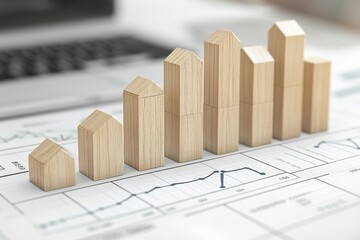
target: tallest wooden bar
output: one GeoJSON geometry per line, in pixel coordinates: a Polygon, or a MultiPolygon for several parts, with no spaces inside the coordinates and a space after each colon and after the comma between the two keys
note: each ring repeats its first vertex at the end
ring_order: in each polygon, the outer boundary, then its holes
{"type": "Polygon", "coordinates": [[[220,154],[238,150],[239,128],[239,112],[240,76],[240,42],[234,33],[221,30],[217,30],[205,41],[204,58],[204,148],[207,150],[216,154],[220,154]]]}
{"type": "Polygon", "coordinates": [[[284,21],[276,22],[269,31],[268,42],[269,51],[275,60],[275,80],[274,97],[273,134],[274,138],[282,140],[293,138],[300,136],[301,132],[302,95],[303,77],[304,43],[305,37],[305,33],[295,20],[284,21]]]}

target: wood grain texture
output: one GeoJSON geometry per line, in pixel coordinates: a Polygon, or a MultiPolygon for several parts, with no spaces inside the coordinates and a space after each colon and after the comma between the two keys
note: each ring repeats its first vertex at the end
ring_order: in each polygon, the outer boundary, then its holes
{"type": "Polygon", "coordinates": [[[276,22],[272,27],[269,32],[268,37],[268,47],[269,51],[275,60],[275,85],[279,87],[285,87],[302,86],[303,78],[303,70],[304,48],[305,34],[297,22],[293,20],[284,21],[276,22]]]}
{"type": "Polygon", "coordinates": [[[240,130],[239,135],[240,143],[244,144],[251,147],[255,147],[260,146],[266,144],[270,144],[272,140],[273,126],[273,102],[268,102],[270,103],[254,104],[240,103],[240,130]]]}
{"type": "Polygon", "coordinates": [[[218,108],[234,106],[239,106],[240,78],[240,42],[234,33],[221,30],[217,30],[205,41],[204,48],[204,102],[206,105],[218,108]]]}
{"type": "Polygon", "coordinates": [[[241,75],[240,82],[240,103],[256,104],[273,102],[274,76],[274,60],[268,51],[262,46],[255,46],[253,47],[248,47],[242,48],[241,53],[241,66],[240,71],[241,75]]]}
{"type": "Polygon", "coordinates": [[[193,52],[184,49],[176,48],[164,61],[164,87],[165,109],[165,156],[179,162],[183,162],[198,159],[202,157],[203,147],[203,63],[193,52]]]}
{"type": "Polygon", "coordinates": [[[239,149],[239,106],[235,106],[224,108],[217,108],[206,105],[204,105],[204,147],[206,150],[215,154],[221,154],[236,151],[239,149]]]}
{"type": "Polygon", "coordinates": [[[303,84],[303,69],[304,49],[305,33],[296,21],[292,20],[275,22],[270,30],[268,36],[268,47],[269,51],[275,60],[275,74],[274,109],[274,113],[273,117],[274,121],[274,126],[273,130],[274,138],[285,140],[290,138],[299,137],[301,132],[302,98],[302,93],[300,94],[303,84]]]}
{"type": "Polygon", "coordinates": [[[123,174],[124,166],[124,150],[122,125],[115,119],[112,116],[98,110],[96,110],[91,114],[78,126],[78,143],[79,165],[80,172],[87,176],[93,180],[98,180],[118,176],[123,174]]]}
{"type": "Polygon", "coordinates": [[[165,112],[165,156],[174,160],[178,162],[183,162],[202,158],[203,150],[203,113],[192,114],[188,115],[180,116],[165,112]]]}
{"type": "Polygon", "coordinates": [[[159,167],[164,165],[164,97],[162,89],[152,81],[138,76],[130,85],[124,89],[123,101],[124,119],[124,136],[125,162],[130,166],[139,170],[144,170],[159,167]],[[141,90],[137,89],[141,85],[141,90]]]}
{"type": "Polygon", "coordinates": [[[285,88],[275,86],[274,93],[274,102],[273,125],[273,137],[280,140],[284,140],[292,138],[299,137],[301,133],[302,107],[302,86],[289,87],[285,88]]]}
{"type": "Polygon", "coordinates": [[[302,130],[311,133],[313,133],[327,130],[328,126],[329,104],[330,78],[331,64],[332,63],[328,60],[317,58],[311,58],[304,61],[304,78],[303,101],[302,128],[302,130]]]}
{"type": "Polygon", "coordinates": [[[273,105],[274,83],[274,60],[268,51],[262,46],[254,46],[241,49],[241,66],[240,109],[239,142],[246,145],[253,147],[271,143],[273,127],[272,125],[273,117],[273,105]]]}
{"type": "Polygon", "coordinates": [[[30,181],[40,188],[44,191],[48,191],[75,185],[75,172],[74,159],[72,155],[59,145],[49,139],[45,139],[36,149],[29,154],[29,175],[30,181]]]}
{"type": "Polygon", "coordinates": [[[219,154],[230,152],[238,150],[238,139],[239,119],[239,115],[240,93],[240,42],[234,33],[222,30],[217,30],[205,41],[204,46],[204,148],[212,153],[219,154]]]}
{"type": "Polygon", "coordinates": [[[179,48],[176,48],[164,61],[164,87],[165,111],[176,115],[181,116],[203,112],[203,62],[191,51],[179,48]]]}

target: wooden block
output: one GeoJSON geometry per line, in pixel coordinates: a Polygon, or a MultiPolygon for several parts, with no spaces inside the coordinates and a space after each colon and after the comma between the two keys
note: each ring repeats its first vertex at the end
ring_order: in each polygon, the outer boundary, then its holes
{"type": "Polygon", "coordinates": [[[234,33],[221,30],[217,30],[205,41],[204,48],[204,148],[207,150],[216,154],[220,154],[238,150],[238,138],[239,120],[240,86],[240,42],[234,33]]]}
{"type": "Polygon", "coordinates": [[[305,33],[299,25],[295,20],[284,21],[276,22],[272,27],[269,32],[268,37],[268,47],[269,51],[275,60],[275,86],[281,87],[285,87],[302,86],[303,78],[303,70],[304,48],[305,33]]]}
{"type": "Polygon", "coordinates": [[[183,49],[177,48],[164,60],[164,80],[165,114],[165,156],[179,162],[183,162],[201,158],[203,150],[203,66],[202,62],[193,52],[183,49]]]}
{"type": "Polygon", "coordinates": [[[203,113],[191,114],[190,115],[180,116],[165,112],[165,156],[174,160],[178,162],[183,162],[202,158],[203,148],[203,113]]]}
{"type": "Polygon", "coordinates": [[[29,175],[30,181],[43,190],[46,191],[62,188],[75,185],[75,174],[74,159],[72,155],[59,145],[49,139],[45,139],[37,148],[30,153],[29,158],[29,175]]]}
{"type": "Polygon", "coordinates": [[[221,154],[230,152],[237,151],[239,147],[238,140],[239,142],[239,106],[235,106],[224,108],[215,108],[204,104],[204,148],[209,151],[215,154],[221,154]]]}
{"type": "Polygon", "coordinates": [[[118,176],[123,174],[124,166],[124,149],[122,125],[115,119],[111,116],[96,109],[92,114],[87,117],[78,127],[78,144],[79,164],[80,172],[87,176],[93,180],[98,180],[118,176]]]}
{"type": "Polygon", "coordinates": [[[311,133],[313,133],[327,130],[328,126],[329,104],[330,79],[331,63],[330,61],[318,58],[313,58],[309,59],[306,59],[304,63],[304,78],[303,101],[302,129],[302,130],[311,133]]]}
{"type": "Polygon", "coordinates": [[[301,133],[302,107],[302,87],[300,86],[283,88],[275,86],[274,93],[274,102],[273,125],[273,137],[280,140],[284,140],[292,138],[299,137],[301,133]]]}
{"type": "Polygon", "coordinates": [[[272,138],[273,104],[274,80],[274,60],[268,51],[262,46],[254,46],[241,49],[241,68],[240,107],[240,111],[239,142],[252,147],[258,146],[271,143],[272,138]]]}
{"type": "Polygon", "coordinates": [[[240,137],[240,143],[247,145],[251,147],[255,147],[260,146],[266,144],[270,144],[272,140],[273,126],[273,102],[268,103],[254,104],[240,103],[240,132],[239,130],[240,137]]]}
{"type": "Polygon", "coordinates": [[[204,102],[206,105],[218,108],[234,106],[239,106],[240,80],[240,42],[234,33],[221,30],[217,30],[205,41],[204,52],[204,102]]]}
{"type": "Polygon", "coordinates": [[[124,89],[123,103],[124,119],[124,133],[125,161],[128,165],[137,169],[138,170],[144,170],[159,167],[164,165],[164,96],[163,91],[157,84],[150,80],[140,77],[138,77],[124,89]]]}
{"type": "Polygon", "coordinates": [[[164,87],[165,111],[180,116],[203,112],[203,62],[191,51],[179,48],[176,48],[164,61],[164,87]]]}
{"type": "Polygon", "coordinates": [[[253,47],[248,47],[242,48],[241,53],[241,66],[240,71],[241,75],[240,82],[240,103],[256,104],[273,102],[274,76],[274,60],[268,51],[262,46],[255,46],[253,47]]]}

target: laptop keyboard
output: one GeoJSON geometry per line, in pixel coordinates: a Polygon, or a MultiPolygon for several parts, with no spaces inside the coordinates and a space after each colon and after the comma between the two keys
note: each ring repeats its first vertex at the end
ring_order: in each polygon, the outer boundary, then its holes
{"type": "Polygon", "coordinates": [[[105,64],[114,64],[114,60],[123,57],[127,57],[139,54],[144,54],[148,57],[153,59],[165,57],[170,54],[171,50],[159,46],[148,42],[143,41],[133,37],[124,36],[115,37],[100,39],[96,39],[43,46],[37,46],[29,48],[23,48],[0,51],[0,81],[8,80],[44,74],[59,73],[66,71],[71,71],[84,69],[89,67],[91,62],[95,62],[100,61],[105,64]]]}

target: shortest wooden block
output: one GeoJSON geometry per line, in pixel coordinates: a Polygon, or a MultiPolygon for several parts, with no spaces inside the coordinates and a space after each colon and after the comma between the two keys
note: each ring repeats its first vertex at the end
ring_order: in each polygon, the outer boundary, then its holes
{"type": "Polygon", "coordinates": [[[165,112],[165,156],[174,160],[178,162],[183,162],[202,158],[203,148],[203,113],[192,114],[183,116],[180,116],[165,112]]]}
{"type": "Polygon", "coordinates": [[[240,143],[247,145],[251,147],[255,147],[266,144],[270,144],[272,140],[272,136],[273,108],[273,102],[257,104],[254,105],[245,103],[240,103],[240,143]]]}
{"type": "Polygon", "coordinates": [[[239,148],[239,106],[226,107],[222,108],[217,108],[209,106],[204,104],[204,149],[215,154],[222,154],[237,151],[239,148]]]}
{"type": "Polygon", "coordinates": [[[29,158],[29,173],[30,181],[43,190],[46,191],[62,188],[75,185],[75,177],[74,158],[63,148],[59,145],[49,139],[45,139],[35,150],[30,153],[29,158]]]}
{"type": "Polygon", "coordinates": [[[328,126],[329,102],[330,80],[331,63],[330,61],[318,58],[313,58],[304,60],[304,76],[303,103],[302,126],[302,130],[309,133],[313,133],[327,130],[328,126]]]}

